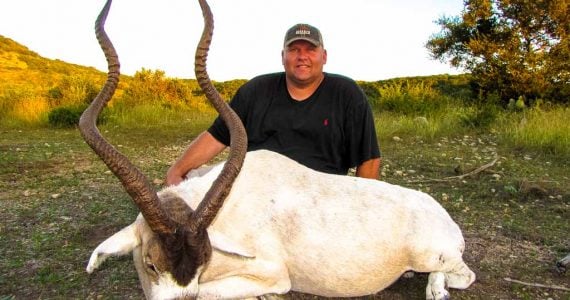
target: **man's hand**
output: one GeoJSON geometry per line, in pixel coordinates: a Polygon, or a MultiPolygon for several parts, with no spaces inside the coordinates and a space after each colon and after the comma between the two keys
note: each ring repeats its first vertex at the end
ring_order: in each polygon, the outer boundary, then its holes
{"type": "Polygon", "coordinates": [[[171,166],[167,172],[165,182],[167,186],[176,185],[185,180],[188,172],[201,166],[209,161],[223,150],[226,146],[217,140],[208,132],[205,131],[197,137],[188,147],[181,157],[171,166]]]}
{"type": "Polygon", "coordinates": [[[166,175],[166,181],[165,179],[166,186],[177,185],[186,179],[184,175],[180,175],[175,169],[173,165],[168,171],[166,175]]]}

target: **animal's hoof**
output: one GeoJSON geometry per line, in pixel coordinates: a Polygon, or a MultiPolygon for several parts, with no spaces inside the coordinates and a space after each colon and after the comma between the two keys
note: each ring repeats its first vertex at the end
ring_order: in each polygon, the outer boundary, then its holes
{"type": "Polygon", "coordinates": [[[567,267],[559,261],[560,262],[557,262],[556,266],[556,270],[559,274],[563,274],[567,271],[567,267]]]}
{"type": "Polygon", "coordinates": [[[431,294],[426,297],[426,300],[449,300],[451,299],[450,295],[447,291],[444,293],[431,294]]]}
{"type": "Polygon", "coordinates": [[[570,254],[565,257],[561,259],[557,262],[556,267],[557,272],[561,274],[565,273],[567,269],[570,264],[570,254]]]}

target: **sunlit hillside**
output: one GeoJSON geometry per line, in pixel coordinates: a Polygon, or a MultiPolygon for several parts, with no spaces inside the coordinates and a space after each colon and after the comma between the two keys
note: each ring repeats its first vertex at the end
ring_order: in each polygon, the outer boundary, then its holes
{"type": "Polygon", "coordinates": [[[66,102],[75,102],[77,96],[95,92],[97,86],[103,83],[105,79],[105,74],[93,68],[76,65],[57,60],[48,59],[40,56],[26,47],[4,36],[0,36],[0,107],[4,113],[0,118],[0,122],[7,118],[15,122],[35,124],[46,118],[48,111],[55,106],[61,105],[66,102]],[[76,95],[69,94],[64,96],[61,91],[67,87],[76,95]]]}
{"type": "MultiPolygon", "coordinates": [[[[42,57],[28,48],[9,38],[0,35],[0,109],[4,112],[0,116],[0,124],[15,126],[44,126],[48,124],[48,116],[55,108],[66,108],[74,114],[83,109],[98,93],[106,78],[106,74],[91,67],[87,67],[42,57]]],[[[197,83],[194,79],[167,78],[162,70],[149,70],[143,68],[132,76],[121,75],[118,88],[109,105],[116,108],[112,111],[115,120],[129,121],[135,124],[141,121],[126,114],[136,115],[138,109],[145,118],[159,119],[167,115],[166,119],[173,119],[179,114],[213,112],[197,83]]],[[[224,99],[230,99],[235,92],[245,81],[240,79],[223,82],[213,82],[224,99]]]]}
{"type": "Polygon", "coordinates": [[[58,84],[65,76],[76,76],[89,78],[95,81],[103,81],[105,74],[91,67],[86,67],[65,62],[58,60],[52,60],[40,56],[26,47],[16,42],[9,38],[0,35],[0,88],[5,89],[14,86],[25,86],[34,90],[41,89],[49,89],[50,86],[58,84]]]}
{"type": "MultiPolygon", "coordinates": [[[[552,153],[569,153],[570,129],[565,117],[568,113],[568,107],[551,103],[548,99],[536,99],[528,101],[522,97],[511,99],[507,107],[494,93],[486,94],[473,91],[477,84],[469,74],[457,75],[442,74],[431,76],[396,78],[378,81],[357,81],[367,96],[376,117],[377,132],[380,139],[387,139],[396,134],[402,136],[421,136],[432,139],[444,136],[463,135],[475,131],[486,131],[497,132],[506,141],[520,147],[526,147],[552,153]]],[[[45,58],[9,38],[0,36],[0,121],[0,125],[7,128],[36,127],[75,127],[81,113],[99,92],[107,75],[96,69],[45,58]]],[[[142,69],[131,76],[121,76],[118,88],[100,120],[119,127],[175,128],[206,127],[216,115],[195,79],[168,78],[163,71],[142,69]]],[[[238,79],[224,82],[213,82],[224,99],[229,100],[246,80],[238,79]]]]}

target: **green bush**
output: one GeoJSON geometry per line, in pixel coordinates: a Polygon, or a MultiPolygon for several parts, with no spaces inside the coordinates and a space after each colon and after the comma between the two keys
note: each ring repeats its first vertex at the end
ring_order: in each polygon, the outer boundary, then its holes
{"type": "Polygon", "coordinates": [[[460,115],[461,124],[465,127],[477,129],[485,129],[489,127],[493,124],[497,118],[499,114],[497,107],[492,105],[486,105],[482,107],[472,110],[465,112],[460,115]]]}
{"type": "Polygon", "coordinates": [[[378,106],[381,111],[385,110],[412,116],[425,116],[434,113],[448,105],[449,99],[441,94],[428,83],[420,81],[405,80],[399,81],[392,81],[382,85],[378,88],[379,96],[378,106]]]}
{"type": "MultiPolygon", "coordinates": [[[[82,104],[84,105],[79,105],[64,107],[59,107],[55,108],[49,112],[48,117],[48,122],[50,126],[58,128],[69,128],[77,126],[82,113],[86,109],[88,105],[82,104]]],[[[105,109],[99,117],[97,122],[98,124],[105,123],[107,119],[107,115],[105,109]]]]}

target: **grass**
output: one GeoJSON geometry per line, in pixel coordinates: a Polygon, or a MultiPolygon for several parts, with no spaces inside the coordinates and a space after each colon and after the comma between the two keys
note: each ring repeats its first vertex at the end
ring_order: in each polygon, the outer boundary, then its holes
{"type": "MultiPolygon", "coordinates": [[[[483,132],[464,128],[452,133],[446,124],[460,122],[458,117],[446,119],[428,117],[428,129],[423,130],[412,119],[392,114],[382,114],[377,121],[384,159],[382,180],[422,190],[432,195],[443,205],[462,228],[467,244],[465,259],[478,276],[478,281],[466,291],[451,290],[454,299],[568,299],[568,292],[526,287],[503,281],[504,277],[545,284],[568,286],[568,275],[558,275],[551,271],[555,261],[570,251],[567,235],[570,230],[570,200],[569,157],[556,152],[544,151],[518,146],[506,141],[499,132],[492,129],[483,132]],[[492,168],[473,177],[445,182],[432,182],[428,180],[457,175],[456,170],[469,171],[492,160],[497,155],[501,158],[492,168]]],[[[126,299],[143,297],[130,257],[111,258],[95,274],[89,275],[84,270],[91,251],[106,238],[134,220],[138,213],[117,180],[82,141],[77,131],[72,129],[23,128],[0,130],[0,227],[0,299],[126,299]]],[[[110,124],[101,127],[103,134],[147,174],[150,180],[162,179],[169,165],[181,154],[185,147],[212,119],[208,116],[201,118],[196,115],[175,125],[170,123],[154,127],[150,122],[110,124]],[[197,126],[192,124],[192,120],[201,120],[197,126]]],[[[368,299],[422,299],[427,278],[424,273],[410,279],[401,279],[388,289],[368,299]]],[[[294,299],[314,299],[308,295],[291,293],[286,297],[294,299]]],[[[525,116],[530,123],[535,116],[525,116]]]]}
{"type": "Polygon", "coordinates": [[[110,111],[110,123],[122,128],[144,128],[149,130],[166,127],[171,128],[175,131],[177,129],[183,129],[185,124],[190,128],[204,128],[209,125],[216,116],[215,112],[211,108],[206,110],[200,111],[185,107],[175,108],[166,107],[159,105],[145,104],[128,107],[122,107],[110,111]]]}
{"type": "Polygon", "coordinates": [[[566,107],[560,107],[560,108],[544,110],[538,109],[533,109],[517,114],[511,114],[505,117],[505,125],[497,130],[501,130],[504,140],[512,146],[528,148],[555,154],[566,155],[570,155],[570,124],[567,119],[570,114],[570,108],[566,107]]]}

